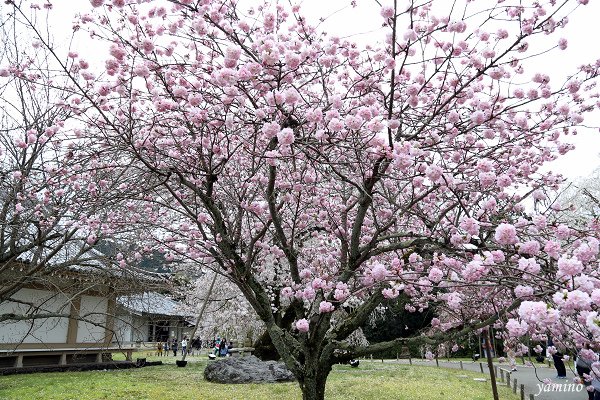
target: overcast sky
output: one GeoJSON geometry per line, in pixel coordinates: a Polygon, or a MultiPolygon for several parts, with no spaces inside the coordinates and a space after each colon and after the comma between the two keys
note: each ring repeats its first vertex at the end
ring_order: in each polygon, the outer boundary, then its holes
{"type": "MultiPolygon", "coordinates": [[[[565,78],[574,67],[600,58],[600,22],[600,0],[591,0],[588,5],[579,7],[569,18],[569,24],[557,35],[567,38],[569,43],[567,50],[553,52],[547,56],[534,60],[535,64],[528,67],[530,72],[535,71],[543,72],[549,75],[557,82],[565,78]]],[[[310,16],[317,18],[330,16],[323,24],[331,34],[336,33],[341,36],[366,32],[353,38],[381,37],[379,9],[374,0],[357,0],[357,7],[353,9],[346,0],[304,0],[302,3],[305,10],[310,12],[310,16]]],[[[549,168],[561,173],[571,180],[588,175],[600,165],[600,111],[596,111],[595,115],[587,115],[585,124],[595,127],[590,129],[580,128],[577,136],[570,137],[568,141],[576,145],[576,149],[551,164],[549,168]]],[[[493,4],[496,0],[482,0],[478,3],[493,4]]],[[[437,3],[450,4],[451,0],[444,0],[437,3]]],[[[552,36],[553,43],[559,36],[552,36]]],[[[533,0],[525,0],[526,4],[533,0]]]]}
{"type": "MultiPolygon", "coordinates": [[[[543,72],[551,76],[554,81],[560,81],[576,66],[600,58],[600,47],[598,43],[600,36],[600,24],[597,20],[600,16],[600,0],[591,0],[588,5],[577,9],[570,17],[570,22],[559,35],[568,39],[569,47],[563,52],[553,52],[547,57],[536,59],[535,64],[528,66],[529,72],[543,72]]],[[[324,18],[321,28],[330,34],[343,37],[348,36],[361,43],[380,40],[383,36],[384,30],[381,26],[382,19],[379,15],[379,7],[375,0],[356,0],[356,7],[352,7],[349,0],[299,0],[305,15],[312,21],[324,18]]],[[[592,170],[600,166],[600,134],[597,127],[600,126],[600,111],[596,111],[596,115],[586,116],[586,124],[597,128],[580,128],[577,136],[572,137],[568,140],[576,145],[576,149],[552,164],[550,168],[572,180],[578,177],[589,175],[592,170]]],[[[55,0],[52,24],[56,26],[56,36],[69,36],[70,25],[64,22],[72,20],[76,13],[88,8],[89,2],[85,0],[55,0]]],[[[253,0],[239,0],[244,7],[257,3],[253,0]]],[[[478,4],[494,4],[496,0],[480,0],[478,4]]],[[[442,0],[437,2],[447,7],[451,0],[442,0]]],[[[552,36],[553,42],[557,40],[558,36],[552,36]]],[[[383,3],[390,2],[392,0],[382,0],[383,3]]],[[[280,0],[287,4],[289,0],[280,0]]],[[[407,1],[401,0],[399,4],[407,1]]]]}

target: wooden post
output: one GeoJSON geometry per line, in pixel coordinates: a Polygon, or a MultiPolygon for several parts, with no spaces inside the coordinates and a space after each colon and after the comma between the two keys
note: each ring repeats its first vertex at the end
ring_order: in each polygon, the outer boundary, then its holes
{"type": "Polygon", "coordinates": [[[481,373],[484,373],[483,364],[480,362],[479,364],[481,373]]]}
{"type": "Polygon", "coordinates": [[[65,353],[61,353],[60,358],[59,365],[66,365],[67,363],[67,354],[65,353]]]}
{"type": "Polygon", "coordinates": [[[436,363],[436,365],[439,369],[439,362],[437,357],[437,355],[435,359],[436,363]]]}
{"type": "Polygon", "coordinates": [[[517,378],[514,378],[513,385],[513,393],[516,394],[517,392],[517,378]]]}
{"type": "MultiPolygon", "coordinates": [[[[105,326],[105,330],[104,343],[107,347],[112,341],[114,336],[115,326],[116,304],[116,294],[109,297],[107,304],[107,312],[105,326]]],[[[153,341],[155,338],[155,326],[153,326],[153,341]]]]}
{"type": "Polygon", "coordinates": [[[509,387],[510,389],[511,381],[511,374],[512,373],[508,372],[506,374],[506,379],[507,387],[509,387]]]}
{"type": "MultiPolygon", "coordinates": [[[[495,371],[494,369],[491,348],[491,342],[490,329],[489,326],[486,332],[487,334],[487,341],[486,339],[487,346],[486,355],[487,361],[490,377],[492,389],[493,399],[495,400],[499,400],[499,398],[496,381],[495,371]]],[[[480,364],[481,370],[483,374],[483,367],[481,363],[480,364]]]]}
{"type": "Polygon", "coordinates": [[[501,382],[504,382],[504,371],[502,368],[500,371],[501,382]]]}
{"type": "Polygon", "coordinates": [[[15,367],[18,368],[22,368],[23,366],[23,355],[21,354],[19,354],[16,359],[15,367]]]}
{"type": "Polygon", "coordinates": [[[396,356],[397,363],[399,360],[399,354],[397,351],[396,356]]]}
{"type": "Polygon", "coordinates": [[[463,370],[464,369],[463,366],[462,359],[460,362],[460,369],[463,370]]]}
{"type": "Polygon", "coordinates": [[[68,323],[67,334],[67,339],[66,344],[75,344],[77,341],[78,326],[78,322],[79,313],[81,305],[81,296],[76,296],[78,297],[73,298],[71,304],[70,311],[70,315],[68,323]]]}
{"type": "Polygon", "coordinates": [[[409,364],[412,365],[412,359],[410,355],[409,356],[409,364]]]}
{"type": "Polygon", "coordinates": [[[496,366],[494,366],[494,373],[497,378],[498,375],[498,367],[496,366]]]}
{"type": "Polygon", "coordinates": [[[535,400],[535,396],[532,394],[529,395],[529,400],[535,400]]]}
{"type": "Polygon", "coordinates": [[[525,400],[525,386],[526,385],[522,384],[520,386],[520,398],[521,400],[525,400]]]}

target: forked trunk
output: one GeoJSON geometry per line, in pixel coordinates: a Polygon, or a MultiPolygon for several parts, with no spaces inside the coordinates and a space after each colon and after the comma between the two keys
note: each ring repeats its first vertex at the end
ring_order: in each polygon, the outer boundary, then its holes
{"type": "Polygon", "coordinates": [[[326,382],[332,366],[322,360],[320,364],[317,360],[316,362],[317,357],[308,357],[305,363],[303,376],[299,378],[299,382],[303,397],[303,400],[324,400],[326,382]]]}
{"type": "Polygon", "coordinates": [[[302,400],[324,400],[325,389],[327,377],[326,375],[322,377],[317,376],[305,378],[303,382],[300,382],[300,385],[302,393],[302,400]]]}

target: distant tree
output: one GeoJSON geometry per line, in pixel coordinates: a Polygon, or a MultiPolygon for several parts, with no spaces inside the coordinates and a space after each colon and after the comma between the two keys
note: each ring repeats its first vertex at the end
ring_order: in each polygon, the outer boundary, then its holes
{"type": "MultiPolygon", "coordinates": [[[[406,312],[406,305],[410,306],[410,299],[402,295],[395,299],[387,300],[380,305],[381,309],[373,313],[367,324],[362,328],[366,339],[371,343],[385,342],[401,338],[413,337],[419,334],[426,333],[430,327],[431,321],[435,315],[435,311],[430,308],[421,312],[406,312]]],[[[388,356],[395,355],[397,351],[387,352],[388,356]]]]}
{"type": "Polygon", "coordinates": [[[38,39],[33,39],[19,21],[11,16],[12,6],[3,6],[0,30],[0,306],[0,322],[29,321],[50,317],[68,317],[73,296],[115,278],[129,276],[121,283],[136,281],[130,269],[138,273],[133,252],[129,265],[124,260],[125,256],[118,251],[113,254],[102,253],[98,247],[103,238],[127,239],[134,227],[121,223],[130,212],[124,202],[133,203],[138,192],[125,186],[126,181],[137,179],[135,171],[122,168],[118,174],[100,168],[106,161],[82,134],[79,112],[71,106],[79,101],[74,98],[68,79],[58,72],[50,53],[38,39]],[[22,288],[46,288],[55,295],[53,299],[45,298],[35,302],[25,301],[17,295],[22,288]],[[79,278],[71,280],[59,278],[68,271],[74,271],[79,278]],[[61,298],[62,305],[57,306],[54,300],[61,298]]]}
{"type": "Polygon", "coordinates": [[[591,224],[600,224],[600,168],[597,168],[587,177],[578,180],[567,186],[558,198],[556,208],[562,210],[567,219],[575,226],[585,227],[591,224]]]}

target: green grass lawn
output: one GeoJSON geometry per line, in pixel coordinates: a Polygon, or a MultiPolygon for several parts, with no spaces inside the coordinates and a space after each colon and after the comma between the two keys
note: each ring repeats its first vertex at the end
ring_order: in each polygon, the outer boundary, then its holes
{"type": "MultiPolygon", "coordinates": [[[[225,385],[210,383],[203,379],[202,373],[207,361],[203,358],[191,357],[187,368],[176,368],[173,357],[162,357],[166,365],[127,370],[78,372],[46,373],[0,377],[0,400],[31,400],[35,399],[54,400],[96,400],[109,399],[129,400],[153,399],[167,400],[192,399],[210,400],[283,399],[287,400],[302,399],[297,383],[225,385]]],[[[481,374],[430,367],[401,365],[392,363],[364,362],[357,369],[346,366],[336,366],[330,375],[326,390],[326,398],[334,400],[361,399],[430,400],[442,398],[449,400],[487,400],[491,398],[490,382],[477,382],[472,378],[481,378],[481,374]]],[[[506,387],[500,387],[502,400],[518,400],[517,396],[512,394],[506,387]]]]}

